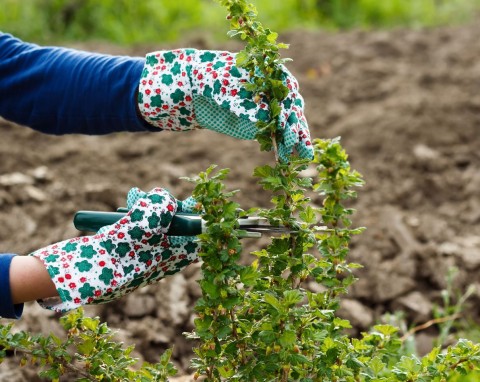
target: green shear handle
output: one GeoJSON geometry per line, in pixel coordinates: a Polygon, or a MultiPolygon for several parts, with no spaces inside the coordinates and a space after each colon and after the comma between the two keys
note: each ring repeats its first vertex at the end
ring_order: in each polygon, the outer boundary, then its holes
{"type": "MultiPolygon", "coordinates": [[[[116,223],[126,215],[126,211],[111,212],[93,211],[78,211],[74,217],[74,224],[77,229],[81,231],[96,232],[102,227],[116,223]]],[[[202,233],[202,226],[203,222],[200,215],[184,213],[178,213],[174,215],[167,234],[171,236],[195,236],[202,233]]]]}

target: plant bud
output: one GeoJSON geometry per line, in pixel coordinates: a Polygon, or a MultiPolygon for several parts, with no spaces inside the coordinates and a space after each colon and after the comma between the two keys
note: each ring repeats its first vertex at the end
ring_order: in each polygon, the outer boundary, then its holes
{"type": "Polygon", "coordinates": [[[79,332],[77,328],[75,327],[73,328],[72,328],[68,331],[68,335],[70,336],[74,336],[78,335],[79,332]]]}

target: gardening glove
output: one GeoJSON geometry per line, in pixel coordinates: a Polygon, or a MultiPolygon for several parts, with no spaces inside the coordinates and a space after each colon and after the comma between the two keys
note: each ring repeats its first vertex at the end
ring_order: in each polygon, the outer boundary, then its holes
{"type": "MultiPolygon", "coordinates": [[[[197,201],[192,196],[182,201],[177,200],[177,212],[190,213],[203,213],[203,209],[197,209],[197,201]]],[[[141,198],[145,197],[146,193],[138,188],[132,188],[129,192],[127,196],[127,203],[126,207],[130,210],[137,201],[141,198]]],[[[166,236],[171,246],[181,245],[190,242],[194,242],[197,238],[194,236],[170,236],[166,236]]],[[[103,232],[106,227],[102,227],[98,232],[103,232]]]]}
{"type": "MultiPolygon", "coordinates": [[[[212,130],[242,139],[254,139],[257,132],[256,121],[269,121],[268,103],[264,97],[255,100],[253,93],[243,87],[252,79],[248,71],[235,65],[235,54],[223,51],[204,51],[192,49],[181,50],[153,52],[147,55],[139,87],[138,102],[140,113],[147,122],[164,130],[182,131],[203,128],[212,130]]],[[[300,157],[313,159],[313,150],[307,123],[304,114],[304,102],[298,91],[298,82],[283,65],[283,82],[290,90],[288,95],[281,103],[280,125],[278,129],[282,132],[283,139],[278,144],[279,155],[283,161],[288,161],[288,157],[295,149],[300,157]]]]}
{"type": "Polygon", "coordinates": [[[156,188],[148,193],[141,192],[137,189],[132,189],[129,194],[136,194],[135,200],[125,217],[93,236],[79,237],[57,243],[31,253],[42,260],[60,296],[39,301],[43,307],[61,312],[67,311],[88,304],[105,303],[121,297],[141,287],[157,281],[168,275],[178,272],[197,259],[198,244],[193,239],[176,244],[170,242],[166,234],[173,216],[179,209],[179,203],[164,189],[156,188]]]}

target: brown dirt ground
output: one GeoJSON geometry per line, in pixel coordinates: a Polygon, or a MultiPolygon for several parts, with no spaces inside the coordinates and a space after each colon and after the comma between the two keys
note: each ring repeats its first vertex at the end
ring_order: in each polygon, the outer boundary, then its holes
{"type": "MultiPolygon", "coordinates": [[[[399,30],[376,32],[352,32],[335,34],[299,31],[285,34],[282,40],[292,45],[287,55],[295,60],[289,66],[298,79],[307,105],[306,111],[313,137],[329,138],[340,136],[354,167],[364,175],[366,183],[354,205],[357,210],[355,224],[369,229],[353,242],[351,260],[364,265],[342,311],[361,331],[386,311],[404,310],[410,323],[420,323],[432,318],[432,304],[439,303],[449,267],[459,267],[456,288],[464,292],[470,283],[478,286],[467,312],[479,322],[480,215],[480,22],[468,26],[423,30],[399,30]]],[[[80,209],[111,210],[124,203],[124,196],[131,186],[149,189],[155,186],[166,187],[179,198],[188,197],[192,186],[178,177],[195,175],[213,163],[232,169],[227,187],[242,189],[239,200],[244,207],[268,206],[268,195],[261,191],[252,175],[253,168],[272,161],[272,154],[259,152],[256,143],[237,140],[207,131],[149,134],[118,134],[100,137],[74,136],[48,136],[1,120],[2,137],[0,143],[0,251],[24,254],[50,243],[78,235],[71,222],[74,212],[80,209]]],[[[120,329],[119,338],[136,345],[138,357],[154,361],[161,350],[175,344],[175,359],[181,369],[187,367],[191,346],[181,334],[191,329],[191,308],[198,297],[198,288],[194,280],[199,270],[193,267],[184,274],[110,305],[92,308],[87,312],[99,315],[113,327],[120,329]]],[[[40,309],[34,303],[27,306],[19,327],[36,331],[58,330],[56,316],[40,309]]],[[[96,44],[81,47],[112,53],[140,54],[165,47],[161,45],[128,49],[96,44]]],[[[29,370],[17,373],[16,363],[8,363],[0,367],[10,380],[34,380],[29,370]]],[[[202,38],[187,43],[193,47],[237,50],[239,45],[220,46],[202,38]]]]}

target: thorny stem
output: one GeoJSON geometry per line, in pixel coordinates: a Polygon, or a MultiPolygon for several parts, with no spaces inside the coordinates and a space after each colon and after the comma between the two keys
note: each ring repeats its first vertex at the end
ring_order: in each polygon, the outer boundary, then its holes
{"type": "Polygon", "coordinates": [[[414,327],[404,334],[400,339],[403,342],[413,335],[417,332],[428,328],[432,326],[437,324],[456,320],[462,315],[458,313],[452,315],[444,317],[436,318],[428,321],[423,324],[414,327]]]}
{"type": "Polygon", "coordinates": [[[462,358],[460,359],[454,364],[449,367],[451,368],[449,369],[454,370],[461,364],[469,361],[469,359],[467,358],[462,358]]]}
{"type": "Polygon", "coordinates": [[[234,336],[236,340],[238,340],[238,336],[236,323],[236,319],[233,307],[231,310],[230,308],[230,317],[232,324],[232,330],[233,336],[234,336]]]}
{"type": "MultiPolygon", "coordinates": [[[[86,364],[83,369],[74,365],[72,362],[68,362],[62,358],[54,357],[52,364],[61,364],[63,367],[71,372],[76,373],[87,379],[91,381],[97,381],[97,379],[93,377],[86,371],[86,364]]],[[[17,347],[14,350],[16,356],[17,351],[18,352],[28,355],[32,357],[40,358],[48,361],[49,356],[44,356],[37,354],[33,354],[33,350],[29,350],[25,348],[17,347]]],[[[4,345],[7,350],[9,345],[4,345]]]]}
{"type": "Polygon", "coordinates": [[[271,136],[274,154],[276,163],[280,163],[280,160],[278,152],[278,145],[276,139],[275,134],[272,134],[271,136]]]}
{"type": "MultiPolygon", "coordinates": [[[[239,336],[237,330],[237,322],[235,312],[233,307],[230,311],[230,317],[232,324],[232,333],[236,341],[239,341],[239,336]]],[[[241,357],[240,361],[244,366],[247,362],[247,361],[245,353],[244,348],[242,345],[240,348],[240,353],[241,357]]]]}

